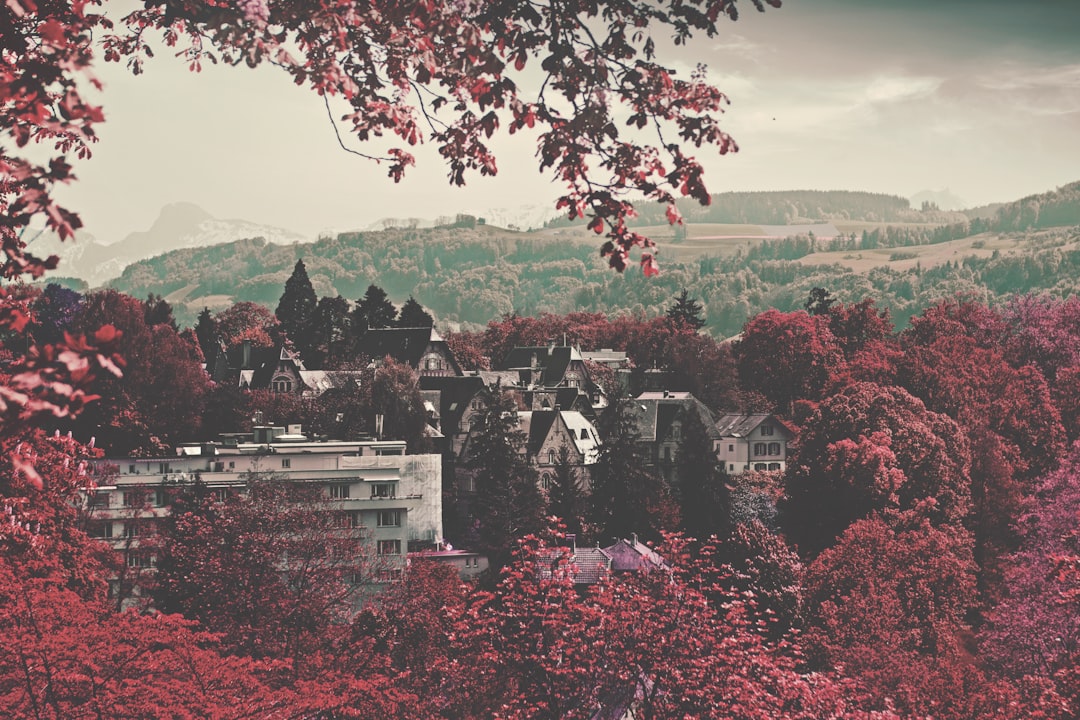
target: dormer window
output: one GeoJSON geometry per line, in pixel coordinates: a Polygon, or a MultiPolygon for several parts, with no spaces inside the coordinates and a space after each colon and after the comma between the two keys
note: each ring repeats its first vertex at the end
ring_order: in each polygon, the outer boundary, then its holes
{"type": "Polygon", "coordinates": [[[774,427],[770,424],[762,424],[760,427],[760,434],[763,436],[772,436],[774,433],[774,427]]]}

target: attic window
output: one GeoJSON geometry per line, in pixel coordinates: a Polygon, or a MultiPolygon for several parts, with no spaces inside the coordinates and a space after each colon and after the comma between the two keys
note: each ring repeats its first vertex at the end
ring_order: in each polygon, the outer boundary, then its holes
{"type": "Polygon", "coordinates": [[[763,436],[770,436],[774,434],[774,427],[770,424],[762,424],[760,427],[760,434],[763,436]]]}
{"type": "Polygon", "coordinates": [[[586,428],[582,428],[581,431],[581,440],[585,440],[589,439],[589,436],[588,432],[586,428]]]}

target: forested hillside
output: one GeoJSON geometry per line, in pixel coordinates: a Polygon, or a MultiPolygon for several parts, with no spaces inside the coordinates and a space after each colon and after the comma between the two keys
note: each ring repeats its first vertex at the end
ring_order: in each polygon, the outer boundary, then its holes
{"type": "MultiPolygon", "coordinates": [[[[787,310],[799,307],[812,287],[828,287],[843,301],[872,296],[902,325],[912,313],[945,295],[969,291],[991,299],[1042,288],[1062,295],[1073,291],[1080,272],[1080,235],[1067,221],[1080,222],[1080,183],[1002,207],[995,218],[936,224],[835,222],[844,234],[831,240],[804,235],[781,239],[746,237],[713,240],[711,226],[688,223],[688,236],[703,250],[688,252],[683,244],[660,243],[661,275],[647,279],[637,272],[614,274],[596,253],[591,233],[570,230],[517,233],[488,226],[393,229],[323,238],[312,244],[275,245],[256,239],[205,248],[176,251],[131,266],[111,286],[140,298],[155,292],[170,298],[181,324],[191,324],[202,307],[220,308],[240,300],[272,305],[297,259],[303,258],[317,293],[355,300],[371,282],[379,284],[398,304],[411,294],[441,322],[475,326],[506,313],[626,312],[650,316],[661,315],[668,301],[684,287],[704,302],[708,332],[719,337],[736,334],[749,317],[770,307],[787,310]],[[1065,223],[1063,227],[1040,229],[1052,222],[1065,223]]],[[[816,220],[825,219],[824,207],[857,215],[858,204],[815,204],[816,220]]],[[[879,208],[902,209],[903,199],[852,193],[878,200],[879,208]]],[[[763,196],[813,197],[814,193],[759,193],[763,196]]],[[[836,194],[819,192],[823,202],[836,194]]]]}

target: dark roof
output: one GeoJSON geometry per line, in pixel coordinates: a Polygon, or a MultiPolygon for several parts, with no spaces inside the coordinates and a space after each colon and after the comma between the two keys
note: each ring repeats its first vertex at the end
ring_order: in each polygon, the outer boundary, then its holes
{"type": "Polygon", "coordinates": [[[652,442],[668,438],[672,424],[677,420],[685,421],[694,412],[705,427],[709,438],[715,440],[721,437],[712,414],[708,407],[691,395],[682,393],[680,397],[651,397],[648,393],[626,401],[631,407],[631,417],[635,420],[641,441],[652,442]]]}
{"type": "Polygon", "coordinates": [[[282,345],[270,348],[250,348],[250,360],[246,368],[242,367],[242,360],[235,365],[241,369],[251,369],[252,371],[249,387],[253,389],[268,389],[277,370],[279,361],[287,361],[292,362],[297,370],[305,369],[298,354],[282,345]]]}
{"type": "Polygon", "coordinates": [[[502,365],[506,369],[528,370],[532,368],[534,357],[538,367],[542,369],[542,384],[549,386],[555,386],[561,383],[574,354],[574,349],[569,346],[540,346],[538,347],[515,347],[507,356],[502,365]]]}
{"type": "Polygon", "coordinates": [[[388,328],[384,329],[370,329],[365,332],[360,340],[359,351],[375,360],[389,356],[396,361],[408,364],[414,368],[418,367],[426,349],[431,342],[432,328],[388,328]]]}
{"type": "Polygon", "coordinates": [[[486,388],[483,378],[476,376],[420,376],[419,383],[422,391],[439,391],[439,412],[443,429],[455,426],[459,423],[470,400],[486,388]]]}
{"type": "Polygon", "coordinates": [[[543,443],[556,419],[558,413],[553,410],[541,410],[530,412],[531,418],[529,423],[527,443],[527,454],[532,457],[539,452],[543,443]]]}

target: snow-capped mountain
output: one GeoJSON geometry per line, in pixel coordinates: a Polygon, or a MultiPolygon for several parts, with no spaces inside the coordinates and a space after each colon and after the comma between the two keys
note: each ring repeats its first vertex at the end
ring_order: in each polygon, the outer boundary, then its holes
{"type": "Polygon", "coordinates": [[[53,234],[42,234],[28,244],[28,250],[39,257],[55,254],[60,257],[60,266],[52,274],[83,279],[94,288],[119,275],[131,263],[181,248],[202,247],[248,238],[261,237],[272,243],[283,244],[309,241],[304,236],[288,230],[243,220],[217,219],[196,205],[189,203],[174,203],[164,207],[149,230],[132,232],[119,242],[107,245],[99,242],[88,234],[78,233],[74,242],[62,242],[53,234]]]}

